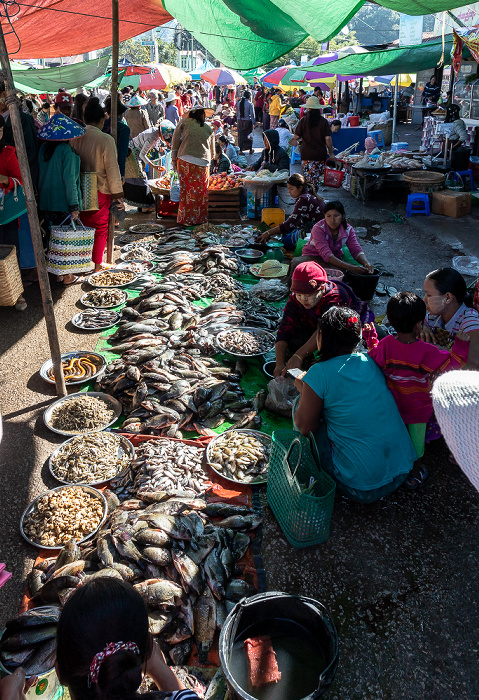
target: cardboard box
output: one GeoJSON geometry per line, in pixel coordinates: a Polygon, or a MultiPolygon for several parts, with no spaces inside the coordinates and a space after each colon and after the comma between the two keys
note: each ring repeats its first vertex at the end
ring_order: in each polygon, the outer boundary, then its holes
{"type": "Polygon", "coordinates": [[[434,192],[432,196],[432,213],[440,214],[449,217],[458,218],[469,214],[471,210],[471,193],[463,192],[457,192],[446,190],[434,192]]]}

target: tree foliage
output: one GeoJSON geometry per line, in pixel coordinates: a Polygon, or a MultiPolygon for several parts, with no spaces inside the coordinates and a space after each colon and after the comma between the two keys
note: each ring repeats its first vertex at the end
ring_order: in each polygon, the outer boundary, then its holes
{"type": "MultiPolygon", "coordinates": [[[[141,45],[141,41],[137,39],[129,39],[119,43],[119,59],[126,59],[135,64],[141,64],[149,62],[151,60],[150,55],[150,47],[141,45]]],[[[112,54],[112,46],[103,49],[100,53],[101,56],[110,55],[112,54]]]]}
{"type": "Polygon", "coordinates": [[[158,47],[158,62],[166,64],[176,66],[177,62],[177,49],[174,44],[164,41],[160,39],[157,39],[158,47]]]}

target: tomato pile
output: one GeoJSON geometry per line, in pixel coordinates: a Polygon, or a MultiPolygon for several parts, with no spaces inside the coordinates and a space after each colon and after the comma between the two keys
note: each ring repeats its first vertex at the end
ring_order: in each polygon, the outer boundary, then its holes
{"type": "Polygon", "coordinates": [[[209,179],[209,190],[225,190],[234,188],[242,185],[242,178],[245,176],[242,174],[233,174],[221,173],[219,174],[211,175],[209,179]]]}

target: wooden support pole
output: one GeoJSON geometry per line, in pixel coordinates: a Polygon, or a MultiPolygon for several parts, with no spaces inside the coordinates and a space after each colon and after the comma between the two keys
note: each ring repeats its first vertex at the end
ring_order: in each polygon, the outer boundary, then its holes
{"type": "Polygon", "coordinates": [[[61,354],[55,318],[53,302],[46,264],[34,190],[26,150],[19,108],[19,101],[16,96],[12,74],[2,25],[0,21],[0,60],[5,82],[7,96],[6,100],[9,110],[18,161],[22,178],[35,257],[50,350],[53,367],[57,395],[63,398],[67,393],[61,359],[61,354]]]}
{"type": "MultiPolygon", "coordinates": [[[[119,0],[112,0],[112,61],[111,84],[111,98],[110,133],[117,144],[117,131],[118,113],[117,108],[118,96],[118,73],[119,51],[119,0]]],[[[109,218],[107,248],[107,262],[111,265],[113,258],[113,250],[115,227],[114,217],[110,214],[109,218]]]]}

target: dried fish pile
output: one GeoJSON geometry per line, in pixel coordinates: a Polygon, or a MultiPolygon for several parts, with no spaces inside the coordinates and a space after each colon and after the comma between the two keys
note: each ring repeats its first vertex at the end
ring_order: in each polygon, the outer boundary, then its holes
{"type": "Polygon", "coordinates": [[[269,464],[270,446],[270,441],[266,436],[263,440],[254,435],[230,429],[215,439],[208,449],[208,455],[209,463],[218,471],[228,478],[243,482],[252,483],[266,479],[269,464]]]}
{"type": "Polygon", "coordinates": [[[124,470],[130,462],[130,456],[121,449],[121,438],[113,433],[103,432],[96,432],[81,436],[77,436],[61,446],[51,460],[51,470],[57,479],[70,483],[99,483],[111,479],[124,470]]]}
{"type": "Polygon", "coordinates": [[[89,292],[81,298],[81,302],[85,305],[100,308],[106,308],[116,306],[122,304],[127,300],[128,296],[124,290],[112,288],[113,289],[96,289],[89,292]]]}
{"type": "Polygon", "coordinates": [[[71,398],[61,402],[52,410],[50,422],[53,428],[68,433],[84,433],[94,429],[101,429],[106,427],[112,420],[115,414],[114,410],[101,399],[91,396],[86,395],[71,398]]]}
{"type": "Polygon", "coordinates": [[[154,251],[156,246],[149,246],[138,244],[132,247],[121,255],[121,259],[125,261],[144,260],[151,260],[156,256],[154,251]]]}
{"type": "Polygon", "coordinates": [[[145,260],[135,260],[125,261],[118,264],[118,268],[131,270],[136,275],[143,275],[150,272],[154,270],[157,265],[150,260],[145,260]]]}
{"type": "Polygon", "coordinates": [[[88,309],[78,314],[73,318],[76,325],[82,328],[92,330],[98,328],[102,328],[109,325],[113,325],[118,319],[120,315],[115,311],[88,309]]]}
{"type": "Polygon", "coordinates": [[[153,492],[161,492],[174,493],[185,489],[198,493],[202,493],[206,490],[204,485],[208,480],[208,475],[202,467],[205,448],[186,444],[166,439],[156,439],[140,443],[136,450],[135,459],[131,462],[130,469],[120,478],[111,483],[111,487],[120,498],[134,495],[140,498],[146,497],[153,492]]]}
{"type": "Polygon", "coordinates": [[[245,325],[261,327],[270,330],[276,330],[282,318],[282,314],[280,310],[265,303],[252,294],[248,290],[242,291],[225,291],[217,295],[214,300],[214,303],[227,302],[231,304],[237,309],[242,311],[245,325]]]}
{"type": "Polygon", "coordinates": [[[130,227],[130,232],[138,234],[160,234],[166,228],[162,224],[152,223],[147,223],[145,224],[138,224],[130,227]]]}
{"type": "Polygon", "coordinates": [[[166,275],[171,273],[180,274],[192,272],[198,272],[210,275],[223,271],[235,275],[245,271],[246,267],[226,248],[221,246],[211,246],[199,254],[184,249],[161,255],[160,261],[158,265],[157,271],[166,275]]]}
{"type": "Polygon", "coordinates": [[[270,351],[274,345],[274,339],[267,335],[263,335],[250,331],[237,329],[223,333],[217,338],[219,343],[223,349],[244,356],[261,354],[270,351]]]}
{"type": "Polygon", "coordinates": [[[127,500],[118,506],[118,500],[111,492],[106,494],[112,507],[112,512],[94,540],[80,548],[73,542],[69,542],[56,559],[46,559],[34,568],[29,576],[29,588],[35,604],[63,604],[79,584],[101,577],[112,577],[129,581],[145,600],[149,610],[150,630],[156,637],[172,665],[182,665],[190,655],[195,641],[199,652],[200,662],[204,663],[228,612],[239,599],[256,591],[252,586],[236,576],[242,571],[240,561],[250,545],[250,538],[246,532],[258,528],[262,519],[244,506],[236,506],[225,503],[207,503],[203,498],[156,496],[164,501],[155,502],[154,493],[143,500],[127,500]],[[209,521],[213,518],[223,518],[218,522],[209,521]]]}
{"type": "Polygon", "coordinates": [[[132,272],[127,270],[123,271],[115,270],[105,270],[95,273],[89,277],[90,284],[100,287],[113,287],[118,286],[132,282],[135,278],[136,275],[132,272]]]}
{"type": "Polygon", "coordinates": [[[64,487],[47,493],[38,499],[30,512],[24,517],[23,526],[25,533],[29,539],[40,545],[50,547],[61,546],[73,539],[80,540],[92,533],[99,525],[104,513],[104,504],[100,499],[78,487],[64,487]]]}
{"type": "Polygon", "coordinates": [[[57,624],[60,614],[60,608],[56,606],[46,606],[32,609],[7,622],[0,644],[0,661],[8,671],[13,672],[21,666],[28,677],[42,674],[54,668],[56,657],[56,636],[57,624]]]}

